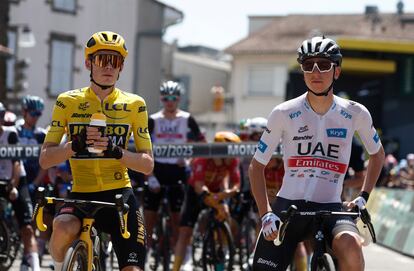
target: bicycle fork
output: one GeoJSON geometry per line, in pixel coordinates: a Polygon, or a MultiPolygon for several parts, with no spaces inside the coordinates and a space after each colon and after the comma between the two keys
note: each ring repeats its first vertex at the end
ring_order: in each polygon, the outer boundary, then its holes
{"type": "Polygon", "coordinates": [[[94,220],[95,219],[88,218],[84,218],[79,239],[85,242],[87,248],[88,266],[88,270],[86,271],[92,271],[93,260],[94,252],[93,242],[91,238],[91,234],[92,224],[94,220]]]}
{"type": "Polygon", "coordinates": [[[316,231],[314,234],[313,239],[315,242],[315,247],[314,252],[312,256],[311,263],[311,270],[317,270],[317,267],[321,265],[319,261],[322,257],[325,251],[325,237],[321,227],[322,223],[322,219],[321,218],[317,218],[316,225],[316,231]]]}

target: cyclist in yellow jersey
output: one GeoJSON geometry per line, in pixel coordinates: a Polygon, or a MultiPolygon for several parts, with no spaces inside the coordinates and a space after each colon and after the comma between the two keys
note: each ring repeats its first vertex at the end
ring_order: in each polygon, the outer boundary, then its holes
{"type": "MultiPolygon", "coordinates": [[[[115,32],[103,31],[92,35],[85,47],[85,66],[90,72],[90,86],[66,92],[59,95],[53,110],[52,121],[41,150],[40,161],[41,168],[49,168],[69,159],[73,176],[73,187],[70,197],[80,199],[106,201],[114,201],[115,194],[122,193],[126,202],[130,207],[128,218],[128,228],[131,233],[130,239],[123,239],[120,233],[116,211],[104,209],[97,213],[95,226],[100,230],[110,233],[118,259],[120,271],[144,270],[145,254],[145,230],[142,217],[131,188],[131,183],[127,172],[127,168],[147,174],[153,171],[153,161],[151,141],[148,132],[148,116],[144,99],[137,95],[125,92],[115,87],[128,52],[123,37],[115,32]],[[97,127],[89,126],[92,114],[101,113],[100,123],[106,119],[106,126],[103,133],[97,127]],[[131,152],[127,150],[128,140],[133,134],[137,152],[131,152]],[[68,142],[60,144],[63,134],[67,134],[68,142]],[[96,152],[92,153],[90,148],[94,148],[96,152]]],[[[53,222],[53,232],[50,242],[50,251],[55,263],[55,270],[60,271],[66,251],[70,245],[79,235],[82,215],[74,206],[65,205],[60,208],[53,222]]]]}

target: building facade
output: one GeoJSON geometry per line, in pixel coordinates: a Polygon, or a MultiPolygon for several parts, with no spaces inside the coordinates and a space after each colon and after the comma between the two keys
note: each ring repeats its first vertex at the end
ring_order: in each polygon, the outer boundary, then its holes
{"type": "MultiPolygon", "coordinates": [[[[153,0],[125,0],[121,1],[103,0],[90,0],[86,1],[72,0],[52,0],[50,1],[10,1],[9,45],[14,51],[15,58],[8,61],[6,84],[9,90],[7,95],[11,107],[18,104],[19,97],[28,94],[40,96],[45,100],[45,113],[38,122],[42,126],[46,126],[50,121],[53,104],[57,96],[64,91],[89,85],[89,72],[84,65],[84,45],[94,32],[105,30],[110,30],[121,34],[126,40],[129,54],[117,85],[121,89],[139,94],[145,98],[150,112],[154,112],[158,104],[158,87],[161,80],[161,59],[162,35],[167,26],[181,21],[183,14],[179,11],[160,2],[153,0]],[[28,86],[19,92],[16,91],[16,74],[15,63],[23,61],[30,64],[25,70],[28,86]],[[21,38],[22,32],[29,27],[34,35],[36,43],[29,46],[22,43],[21,38]]],[[[16,106],[12,110],[18,111],[20,107],[16,106]]]]}

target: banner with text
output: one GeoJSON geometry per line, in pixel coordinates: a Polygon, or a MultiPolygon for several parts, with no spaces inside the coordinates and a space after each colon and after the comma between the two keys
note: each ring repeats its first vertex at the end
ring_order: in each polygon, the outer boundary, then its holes
{"type": "MultiPolygon", "coordinates": [[[[192,144],[159,144],[153,145],[153,152],[155,157],[171,158],[176,157],[184,157],[188,158],[195,157],[250,157],[254,155],[257,145],[256,143],[196,143],[192,144]]],[[[20,158],[23,159],[37,159],[40,153],[41,145],[0,145],[0,159],[20,158]]],[[[128,147],[131,151],[135,151],[135,147],[132,144],[128,147]]],[[[281,157],[280,153],[277,150],[273,155],[281,157]]]]}

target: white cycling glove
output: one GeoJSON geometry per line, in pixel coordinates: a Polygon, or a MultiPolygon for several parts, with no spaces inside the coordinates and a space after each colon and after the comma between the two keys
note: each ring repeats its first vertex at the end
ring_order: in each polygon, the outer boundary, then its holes
{"type": "Polygon", "coordinates": [[[262,230],[264,237],[266,237],[274,232],[278,231],[281,221],[279,217],[272,212],[269,212],[264,215],[263,215],[261,219],[262,221],[262,230]]]}
{"type": "Polygon", "coordinates": [[[161,186],[158,180],[155,176],[149,176],[148,179],[148,186],[151,191],[155,191],[159,190],[161,186]]]}
{"type": "Polygon", "coordinates": [[[352,201],[359,209],[361,209],[365,208],[366,202],[364,198],[360,196],[359,196],[352,201]]]}
{"type": "Polygon", "coordinates": [[[362,192],[361,192],[359,196],[352,201],[360,210],[364,209],[367,203],[369,197],[369,193],[368,193],[364,191],[362,192]]]}

